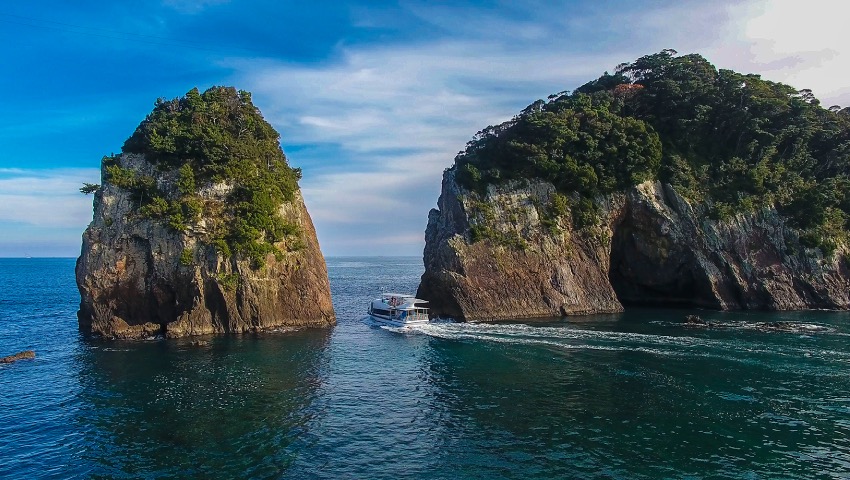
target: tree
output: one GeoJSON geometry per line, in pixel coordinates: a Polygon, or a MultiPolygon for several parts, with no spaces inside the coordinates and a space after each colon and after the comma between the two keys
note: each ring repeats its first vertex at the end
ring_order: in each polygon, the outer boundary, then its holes
{"type": "MultiPolygon", "coordinates": [[[[455,158],[459,182],[469,182],[482,192],[488,183],[498,183],[517,178],[541,178],[551,182],[564,194],[578,196],[577,209],[598,194],[620,191],[642,181],[658,178],[673,185],[684,196],[716,206],[716,216],[773,205],[799,228],[801,235],[828,251],[840,242],[850,243],[850,193],[850,108],[822,108],[810,89],[801,90],[756,76],[717,68],[700,55],[679,55],[671,49],[619,65],[613,75],[607,73],[573,91],[550,95],[548,102],[536,101],[509,122],[480,131],[455,158]]],[[[586,215],[573,213],[579,224],[587,223],[586,215]]]]}
{"type": "Polygon", "coordinates": [[[101,188],[99,184],[95,184],[84,182],[82,187],[78,190],[82,193],[86,195],[94,193],[101,188]]]}

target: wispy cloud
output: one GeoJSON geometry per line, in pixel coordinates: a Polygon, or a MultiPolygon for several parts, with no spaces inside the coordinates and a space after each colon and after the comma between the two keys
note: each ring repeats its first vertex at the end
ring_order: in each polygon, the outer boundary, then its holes
{"type": "Polygon", "coordinates": [[[181,13],[188,14],[197,14],[212,6],[226,3],[230,0],[163,0],[162,4],[181,13]]]}
{"type": "MultiPolygon", "coordinates": [[[[429,40],[386,45],[341,46],[333,62],[310,65],[293,64],[267,59],[230,59],[225,64],[234,70],[235,81],[251,91],[265,114],[283,133],[285,143],[332,146],[341,156],[325,159],[315,174],[307,167],[302,187],[326,251],[336,255],[392,232],[404,232],[390,237],[401,243],[396,247],[414,254],[421,251],[428,210],[436,205],[442,171],[452,164],[453,157],[480,128],[507,120],[527,104],[555,92],[576,87],[620,63],[668,46],[663,39],[674,36],[669,23],[660,23],[650,14],[642,13],[630,19],[635,30],[647,35],[664,33],[648,51],[627,43],[603,52],[569,40],[588,29],[583,22],[560,11],[526,9],[514,16],[480,10],[412,4],[412,13],[442,31],[458,33],[429,40]],[[345,234],[335,235],[343,224],[345,234]]],[[[704,19],[708,16],[683,7],[681,18],[704,19]]],[[[595,21],[620,22],[624,19],[595,17],[595,21]]],[[[367,23],[373,27],[381,16],[371,15],[367,23]]],[[[598,24],[600,30],[614,29],[614,24],[598,24]]],[[[290,158],[298,166],[298,156],[290,158]]]]}
{"type": "MultiPolygon", "coordinates": [[[[305,170],[302,188],[326,254],[421,253],[428,210],[436,204],[442,172],[478,129],[506,120],[532,101],[565,89],[572,89],[625,61],[666,48],[702,53],[720,67],[763,74],[767,78],[814,90],[826,105],[849,103],[850,30],[842,29],[843,4],[829,0],[811,0],[803,6],[792,0],[608,2],[543,1],[489,2],[487,7],[407,0],[390,7],[344,6],[351,22],[339,37],[319,24],[303,27],[323,41],[320,53],[299,49],[300,55],[268,54],[275,50],[263,35],[263,48],[254,48],[246,38],[245,51],[264,51],[266,56],[230,57],[210,66],[203,52],[204,79],[219,84],[232,84],[253,92],[254,101],[280,133],[291,162],[305,170]],[[338,42],[331,52],[323,48],[338,42]]],[[[91,216],[91,199],[76,193],[81,181],[97,182],[97,170],[47,171],[0,169],[0,229],[9,222],[46,232],[85,227],[91,216]]],[[[7,121],[0,138],[22,138],[32,132],[49,131],[53,136],[115,121],[73,107],[73,111],[37,112],[30,119],[7,121]]],[[[219,0],[164,0],[171,16],[204,24],[206,20],[220,21],[219,0]]],[[[180,64],[152,64],[150,71],[167,72],[170,83],[198,84],[198,65],[185,61],[194,71],[179,71],[180,64]]],[[[162,77],[143,77],[168,97],[182,93],[167,90],[162,77]]],[[[131,132],[123,127],[110,144],[118,145],[131,132]]],[[[241,18],[243,27],[254,20],[241,18]]],[[[111,110],[126,113],[127,106],[111,110]]]]}
{"type": "Polygon", "coordinates": [[[79,190],[83,182],[98,183],[100,174],[98,169],[54,169],[48,170],[2,169],[0,173],[0,224],[11,223],[35,226],[48,229],[46,235],[52,229],[78,228],[81,233],[92,216],[92,199],[81,194],[79,190]]]}
{"type": "Polygon", "coordinates": [[[828,0],[812,0],[802,3],[792,0],[759,0],[728,6],[730,22],[727,35],[707,47],[706,53],[717,63],[736,70],[759,73],[765,78],[789,84],[800,89],[810,88],[826,107],[833,104],[850,105],[850,90],[847,86],[847,79],[850,74],[850,31],[843,25],[848,11],[845,3],[828,0]]]}
{"type": "Polygon", "coordinates": [[[428,209],[435,205],[442,170],[451,164],[453,156],[479,128],[508,119],[518,108],[546,93],[571,75],[591,76],[590,71],[577,57],[574,64],[543,70],[536,65],[554,63],[555,55],[542,55],[521,60],[482,45],[460,42],[404,47],[382,47],[344,51],[337,64],[314,67],[294,66],[270,62],[235,62],[242,84],[247,84],[267,116],[283,133],[285,143],[333,145],[345,158],[328,158],[324,170],[313,177],[308,168],[302,186],[326,250],[332,253],[346,253],[365,239],[403,230],[407,235],[392,235],[409,253],[420,252],[428,209]],[[326,235],[341,223],[349,227],[342,236],[326,235]],[[489,91],[480,89],[483,83],[493,86],[489,91]],[[512,65],[505,70],[499,65],[512,65]]]}

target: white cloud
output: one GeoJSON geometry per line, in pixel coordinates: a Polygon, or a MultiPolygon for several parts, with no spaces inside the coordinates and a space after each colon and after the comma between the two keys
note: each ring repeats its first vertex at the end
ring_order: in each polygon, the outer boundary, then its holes
{"type": "MultiPolygon", "coordinates": [[[[623,62],[666,48],[677,48],[681,53],[700,52],[720,67],[763,74],[767,78],[814,90],[824,102],[849,103],[850,91],[840,85],[848,76],[848,32],[835,25],[845,17],[841,1],[812,0],[803,12],[798,2],[782,0],[755,0],[747,2],[677,2],[650,9],[640,5],[614,11],[600,4],[581,12],[573,12],[570,4],[544,3],[536,6],[512,7],[504,5],[493,11],[419,3],[405,3],[412,14],[446,34],[439,38],[396,44],[342,46],[331,62],[302,66],[273,60],[237,59],[225,62],[233,69],[237,83],[254,92],[254,98],[268,118],[282,132],[283,143],[324,146],[343,158],[314,159],[323,166],[314,172],[306,167],[302,186],[324,248],[331,254],[347,254],[378,238],[392,238],[398,248],[414,254],[420,252],[428,210],[436,204],[442,170],[451,165],[454,156],[479,129],[508,119],[524,106],[551,93],[574,88],[623,62]],[[806,11],[818,19],[799,20],[806,11]]],[[[388,20],[371,11],[358,21],[371,29],[388,20]]],[[[299,166],[298,156],[289,159],[299,166]]]]}
{"type": "Polygon", "coordinates": [[[831,0],[810,0],[803,3],[793,0],[760,0],[728,8],[733,27],[728,38],[719,39],[707,49],[711,59],[727,68],[748,72],[760,73],[764,78],[789,84],[799,89],[810,88],[826,107],[836,103],[846,106],[850,104],[850,89],[846,83],[850,75],[850,31],[842,24],[850,13],[850,3],[831,0]]]}
{"type": "MultiPolygon", "coordinates": [[[[404,229],[406,233],[392,237],[412,254],[421,251],[428,210],[435,206],[443,173],[473,134],[482,128],[505,121],[529,103],[563,89],[574,88],[620,63],[668,46],[663,41],[648,51],[638,51],[635,45],[600,53],[584,45],[565,41],[574,31],[585,32],[588,26],[567,15],[537,16],[520,22],[505,16],[482,15],[450,8],[432,9],[418,6],[413,13],[447,31],[462,32],[456,37],[425,42],[340,48],[335,62],[315,65],[296,65],[268,60],[231,60],[226,64],[235,69],[238,83],[249,89],[267,117],[282,131],[283,143],[334,145],[344,154],[345,165],[326,168],[312,176],[308,168],[302,186],[324,248],[331,254],[342,254],[389,231],[404,229]]],[[[658,20],[650,15],[629,19],[636,31],[658,20]]],[[[681,17],[711,18],[689,8],[681,17]]],[[[328,158],[325,163],[338,164],[340,159],[328,158]]],[[[624,18],[608,18],[609,22],[625,22],[624,18]]],[[[290,160],[298,166],[299,159],[290,155],[290,160]]]]}
{"type": "Polygon", "coordinates": [[[99,183],[99,169],[56,169],[46,170],[2,169],[0,173],[0,222],[5,223],[13,222],[19,224],[58,229],[79,228],[80,233],[91,220],[92,214],[92,196],[85,196],[78,191],[83,182],[99,183]]]}
{"type": "MultiPolygon", "coordinates": [[[[701,53],[720,67],[761,74],[766,78],[813,90],[825,105],[850,105],[850,31],[841,25],[850,7],[837,0],[745,0],[634,2],[588,2],[558,1],[495,2],[485,9],[457,4],[407,0],[385,11],[371,5],[350,11],[355,27],[401,33],[406,40],[360,43],[355,35],[341,40],[338,49],[320,63],[294,63],[286,59],[235,58],[221,62],[231,75],[212,83],[234,83],[254,93],[253,99],[282,134],[282,144],[299,146],[288,154],[293,165],[306,167],[302,187],[326,254],[405,252],[419,254],[428,210],[436,204],[442,171],[477,130],[508,119],[528,104],[551,93],[574,88],[618,64],[666,48],[701,53]],[[380,250],[368,252],[370,244],[380,250]]],[[[83,181],[98,182],[97,169],[55,170],[0,169],[0,241],[12,238],[2,227],[14,224],[40,232],[81,231],[91,218],[91,200],[76,191],[83,181]]],[[[99,111],[124,111],[127,107],[91,110],[89,98],[84,101],[85,108],[42,110],[3,124],[0,140],[48,130],[63,135],[113,118],[99,111]]],[[[222,4],[227,0],[163,0],[164,6],[192,15],[222,4]]]]}
{"type": "MultiPolygon", "coordinates": [[[[701,53],[720,67],[755,73],[802,88],[811,88],[824,105],[850,105],[850,30],[843,26],[850,4],[835,0],[747,0],[624,2],[578,2],[566,0],[496,1],[485,7],[465,6],[461,3],[405,0],[385,10],[373,5],[328,7],[349,9],[353,26],[369,32],[365,41],[345,28],[337,50],[317,63],[294,63],[288,59],[239,58],[222,61],[231,78],[207,78],[216,84],[234,83],[255,93],[253,98],[282,135],[282,144],[300,147],[288,152],[292,164],[306,168],[302,187],[323,244],[329,254],[365,253],[368,246],[418,255],[429,209],[436,204],[442,171],[476,131],[509,118],[526,105],[553,92],[573,88],[620,63],[666,48],[701,53]]],[[[91,218],[91,199],[76,192],[83,181],[98,182],[97,170],[52,170],[0,169],[0,246],[12,236],[6,225],[25,226],[33,232],[81,231],[91,218]]],[[[0,128],[0,142],[50,132],[64,136],[118,119],[113,116],[130,108],[122,99],[103,109],[103,98],[77,98],[77,104],[21,111],[0,128]]],[[[163,5],[186,15],[214,10],[228,0],[162,0],[163,5]]],[[[205,70],[153,69],[176,79],[218,74],[205,70]]],[[[151,28],[145,14],[136,28],[151,28]]],[[[160,22],[163,29],[178,23],[160,22]]]]}
{"type": "MultiPolygon", "coordinates": [[[[390,46],[343,50],[339,62],[331,65],[301,66],[265,61],[234,61],[229,64],[237,70],[240,85],[246,85],[268,119],[281,130],[283,143],[334,145],[343,150],[344,163],[313,175],[308,170],[301,184],[324,248],[330,254],[344,254],[383,232],[405,230],[404,234],[391,236],[412,254],[421,252],[428,210],[437,204],[442,172],[477,130],[508,119],[527,104],[569,85],[577,85],[596,76],[605,67],[618,63],[621,57],[565,56],[552,48],[518,55],[484,43],[459,41],[407,46],[390,46]],[[342,224],[349,226],[343,235],[330,235],[342,224]],[[352,225],[367,225],[371,228],[352,230],[352,225]]],[[[300,159],[290,154],[290,161],[297,166],[300,159]]],[[[339,164],[341,159],[329,158],[326,163],[339,164]]]]}

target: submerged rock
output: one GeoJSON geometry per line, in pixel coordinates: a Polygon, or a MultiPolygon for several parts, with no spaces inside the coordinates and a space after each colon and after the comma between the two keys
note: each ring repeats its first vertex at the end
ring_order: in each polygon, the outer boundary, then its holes
{"type": "Polygon", "coordinates": [[[84,233],[81,253],[76,266],[76,278],[81,297],[78,323],[84,332],[111,338],[146,338],[157,334],[172,337],[218,333],[237,333],[284,327],[326,327],[335,322],[326,267],[313,225],[296,182],[301,174],[289,168],[277,142],[277,133],[263,121],[246,92],[217,88],[199,95],[197,90],[169,104],[158,102],[157,107],[125,145],[124,154],[103,158],[102,185],[95,191],[93,220],[84,233]],[[189,145],[183,158],[157,136],[157,114],[166,118],[178,115],[176,122],[186,128],[174,142],[189,145]],[[232,129],[219,131],[211,140],[198,134],[223,123],[204,116],[231,108],[232,129]],[[249,156],[266,147],[264,159],[249,156]],[[239,158],[220,153],[242,149],[239,158]],[[202,152],[221,155],[214,162],[202,152]],[[269,181],[255,181],[259,174],[269,177],[269,181]],[[253,134],[245,125],[253,125],[253,134]]]}
{"type": "Polygon", "coordinates": [[[27,359],[34,359],[36,355],[34,351],[28,350],[29,351],[24,351],[13,355],[0,358],[0,363],[12,363],[20,360],[27,359]]]}
{"type": "Polygon", "coordinates": [[[687,315],[685,318],[685,323],[690,326],[692,325],[697,326],[701,326],[710,325],[710,324],[697,315],[687,315]]]}

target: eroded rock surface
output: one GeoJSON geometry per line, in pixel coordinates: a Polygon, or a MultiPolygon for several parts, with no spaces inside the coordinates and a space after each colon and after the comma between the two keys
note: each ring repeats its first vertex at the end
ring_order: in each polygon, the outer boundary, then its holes
{"type": "MultiPolygon", "coordinates": [[[[225,182],[200,186],[198,192],[204,203],[204,215],[184,231],[175,230],[161,221],[140,215],[132,193],[112,184],[104,177],[102,186],[95,195],[93,220],[83,235],[82,251],[76,266],[76,276],[81,298],[79,321],[82,331],[111,338],[141,338],[157,335],[172,337],[217,333],[238,333],[286,327],[324,327],[335,323],[326,267],[311,220],[300,193],[296,192],[294,201],[281,204],[279,212],[286,221],[298,226],[299,234],[275,245],[283,252],[280,259],[267,254],[265,267],[255,268],[239,255],[223,256],[210,243],[210,230],[219,219],[215,214],[228,199],[230,188],[225,182]]],[[[117,158],[119,166],[156,179],[157,187],[164,192],[174,192],[178,174],[176,170],[164,170],[153,165],[141,154],[125,154],[117,158]]]]}
{"type": "Polygon", "coordinates": [[[844,249],[825,259],[817,249],[802,248],[797,235],[774,209],[738,215],[726,221],[713,221],[669,187],[658,182],[646,182],[621,193],[595,199],[602,218],[600,225],[574,230],[565,218],[545,219],[545,208],[555,191],[553,185],[537,181],[513,182],[488,188],[486,195],[464,189],[455,180],[454,168],[445,171],[438,208],[430,211],[424,253],[425,269],[417,296],[431,301],[431,313],[469,321],[618,312],[624,304],[683,305],[722,309],[757,309],[786,310],[816,308],[843,309],[850,307],[850,268],[844,249]],[[488,230],[484,238],[472,239],[483,226],[488,230]]]}

